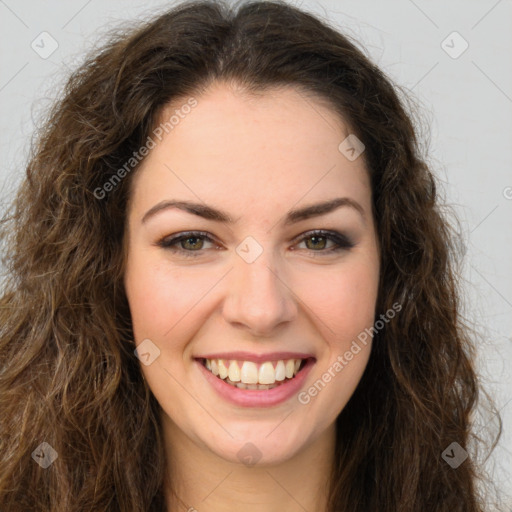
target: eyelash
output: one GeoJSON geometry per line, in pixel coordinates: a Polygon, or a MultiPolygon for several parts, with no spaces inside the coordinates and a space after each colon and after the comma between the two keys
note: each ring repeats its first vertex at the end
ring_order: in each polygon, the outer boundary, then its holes
{"type": "MultiPolygon", "coordinates": [[[[206,232],[198,231],[191,231],[185,232],[176,236],[164,238],[157,242],[158,246],[175,253],[181,253],[186,257],[199,257],[204,249],[190,250],[172,247],[180,242],[189,238],[203,239],[210,242],[216,243],[206,232]]],[[[342,250],[350,250],[355,244],[348,239],[345,235],[334,231],[318,230],[313,230],[302,234],[299,243],[313,237],[321,237],[334,242],[336,246],[329,249],[315,251],[310,249],[314,253],[323,253],[323,255],[338,252],[342,250]]]]}

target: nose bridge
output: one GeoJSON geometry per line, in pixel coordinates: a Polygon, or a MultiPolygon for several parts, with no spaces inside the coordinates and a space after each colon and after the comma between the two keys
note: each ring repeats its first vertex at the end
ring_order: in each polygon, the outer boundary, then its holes
{"type": "Polygon", "coordinates": [[[244,326],[255,333],[264,334],[269,334],[278,326],[284,322],[289,322],[296,313],[296,307],[293,295],[287,286],[283,277],[278,271],[282,267],[272,250],[268,248],[264,250],[262,246],[254,240],[249,237],[238,246],[233,270],[230,274],[230,283],[224,305],[224,318],[229,322],[244,326]]]}

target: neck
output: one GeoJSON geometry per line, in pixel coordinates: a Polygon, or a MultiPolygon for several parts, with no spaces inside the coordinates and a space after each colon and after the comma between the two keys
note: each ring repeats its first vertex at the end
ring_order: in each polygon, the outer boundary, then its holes
{"type": "Polygon", "coordinates": [[[333,465],[335,446],[335,425],[333,424],[315,440],[287,459],[271,465],[246,465],[240,462],[231,462],[220,457],[204,446],[199,446],[166,417],[164,421],[164,437],[166,445],[167,461],[166,494],[167,508],[169,512],[191,512],[205,510],[212,512],[226,512],[230,510],[242,509],[246,512],[281,512],[285,510],[291,512],[327,512],[328,487],[333,465]]]}

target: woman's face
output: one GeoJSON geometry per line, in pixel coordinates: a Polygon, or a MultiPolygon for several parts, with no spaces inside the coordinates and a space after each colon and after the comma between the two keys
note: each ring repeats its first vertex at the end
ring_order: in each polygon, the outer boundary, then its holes
{"type": "Polygon", "coordinates": [[[248,460],[272,463],[287,460],[333,429],[334,421],[352,395],[367,363],[372,341],[353,343],[374,321],[379,271],[378,245],[372,216],[369,178],[362,158],[342,144],[350,133],[335,113],[292,88],[274,89],[258,97],[248,97],[218,82],[195,101],[176,102],[163,113],[163,123],[179,111],[161,138],[147,156],[133,182],[126,235],[127,259],[125,285],[131,311],[135,341],[146,381],[163,410],[162,421],[168,439],[185,439],[200,449],[233,462],[248,460]],[[226,381],[250,382],[247,390],[226,381]],[[337,199],[336,207],[321,207],[337,199]],[[330,233],[313,234],[312,230],[324,230],[330,233]]]}

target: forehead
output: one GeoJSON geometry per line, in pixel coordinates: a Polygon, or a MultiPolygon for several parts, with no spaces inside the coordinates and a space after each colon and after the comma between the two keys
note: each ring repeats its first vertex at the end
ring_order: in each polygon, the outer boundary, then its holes
{"type": "Polygon", "coordinates": [[[151,196],[155,200],[166,194],[175,196],[179,193],[191,199],[220,198],[243,206],[249,196],[260,205],[271,198],[275,200],[298,201],[306,194],[311,202],[320,196],[323,200],[330,191],[353,195],[360,202],[369,191],[368,174],[362,157],[350,162],[340,151],[339,145],[350,133],[350,128],[328,103],[291,86],[268,89],[255,95],[222,83],[216,83],[199,95],[194,95],[195,106],[182,108],[193,104],[188,97],[176,99],[162,110],[157,128],[167,126],[156,146],[145,159],[133,183],[133,195],[151,196]],[[168,124],[172,117],[172,129],[168,124]]]}

